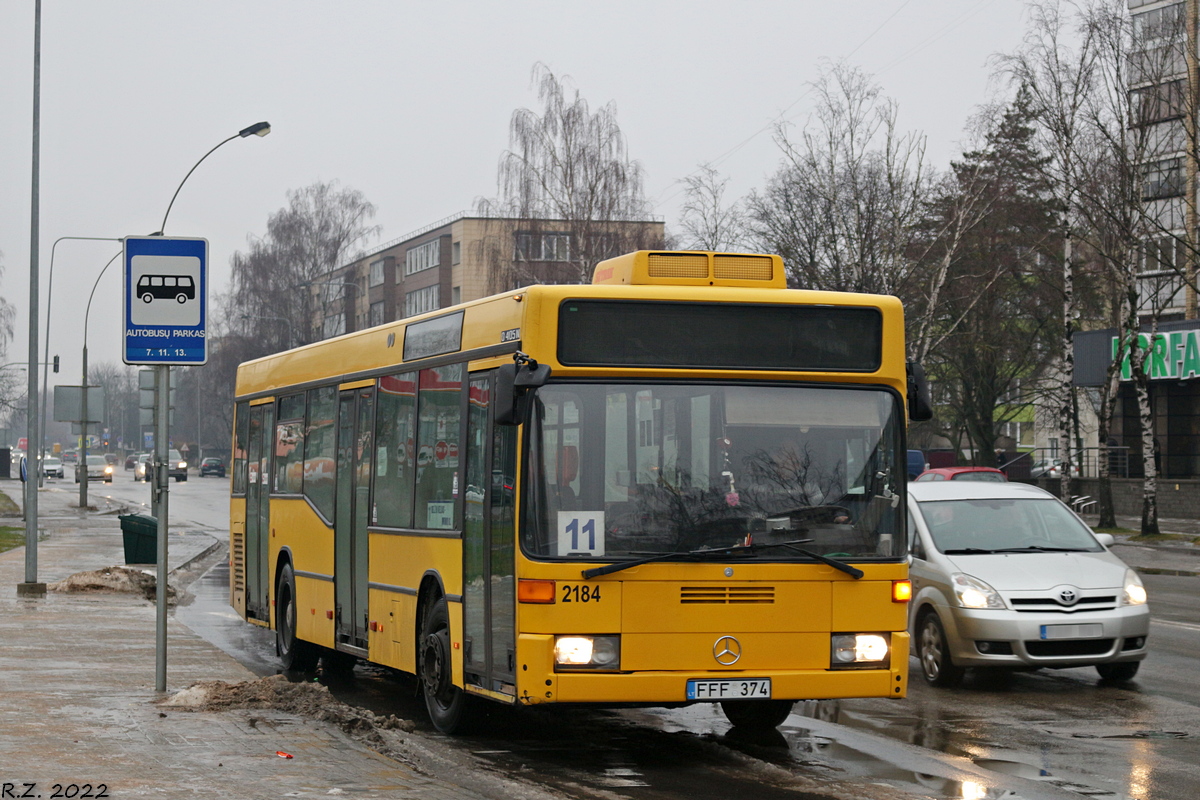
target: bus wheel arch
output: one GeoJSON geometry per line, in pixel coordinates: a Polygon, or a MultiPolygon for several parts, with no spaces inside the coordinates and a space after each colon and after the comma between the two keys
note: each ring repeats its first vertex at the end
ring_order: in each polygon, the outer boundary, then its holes
{"type": "Polygon", "coordinates": [[[310,671],[315,669],[320,653],[320,648],[312,643],[301,640],[296,636],[297,614],[297,597],[294,571],[289,557],[282,556],[276,571],[275,624],[277,654],[285,669],[292,671],[310,671]]]}
{"type": "Polygon", "coordinates": [[[439,581],[427,575],[419,594],[418,615],[419,624],[416,657],[416,670],[429,716],[436,729],[447,734],[462,732],[465,727],[467,698],[464,692],[453,683],[452,648],[450,630],[449,606],[439,581]]]}

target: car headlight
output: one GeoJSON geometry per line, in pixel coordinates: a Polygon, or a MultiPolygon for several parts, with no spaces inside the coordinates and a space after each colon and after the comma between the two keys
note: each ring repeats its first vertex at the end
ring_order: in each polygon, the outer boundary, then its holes
{"type": "Polygon", "coordinates": [[[106,466],[104,470],[106,474],[110,474],[113,472],[113,468],[110,464],[110,466],[106,466]]]}
{"type": "Polygon", "coordinates": [[[596,636],[578,635],[556,636],[554,650],[556,670],[620,670],[620,637],[615,635],[596,636]]]}
{"type": "Polygon", "coordinates": [[[953,573],[951,580],[956,597],[960,605],[965,608],[982,609],[1002,609],[1006,608],[1004,601],[996,591],[987,583],[972,576],[962,573],[953,573]]]}
{"type": "Polygon", "coordinates": [[[186,469],[188,465],[186,461],[180,461],[177,468],[182,469],[186,469]]]}
{"type": "Polygon", "coordinates": [[[830,669],[876,668],[887,667],[889,659],[890,643],[888,634],[872,633],[858,633],[850,634],[840,633],[831,635],[830,669]]]}
{"type": "Polygon", "coordinates": [[[1122,604],[1131,606],[1140,605],[1144,605],[1147,601],[1147,592],[1139,575],[1132,568],[1126,572],[1123,591],[1122,604]]]}

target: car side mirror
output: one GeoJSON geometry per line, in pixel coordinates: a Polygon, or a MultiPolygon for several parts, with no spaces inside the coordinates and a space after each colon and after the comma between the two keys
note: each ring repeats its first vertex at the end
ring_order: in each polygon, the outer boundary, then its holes
{"type": "Polygon", "coordinates": [[[1115,539],[1113,535],[1106,533],[1096,533],[1095,536],[1099,543],[1106,548],[1110,548],[1115,543],[1115,539]]]}

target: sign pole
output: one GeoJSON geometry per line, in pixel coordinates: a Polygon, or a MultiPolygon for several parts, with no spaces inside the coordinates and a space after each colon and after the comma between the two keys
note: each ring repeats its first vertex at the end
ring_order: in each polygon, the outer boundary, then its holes
{"type": "Polygon", "coordinates": [[[157,390],[157,400],[155,434],[155,482],[158,499],[157,532],[156,628],[156,692],[166,692],[168,561],[168,534],[169,518],[168,509],[169,487],[169,433],[170,365],[156,366],[157,390]]]}
{"type": "Polygon", "coordinates": [[[166,692],[168,560],[170,453],[170,365],[200,366],[207,362],[206,330],[208,293],[207,271],[208,243],[205,239],[160,237],[124,237],[124,361],[128,364],[151,365],[155,367],[155,435],[153,464],[155,493],[157,497],[156,692],[166,692]]]}

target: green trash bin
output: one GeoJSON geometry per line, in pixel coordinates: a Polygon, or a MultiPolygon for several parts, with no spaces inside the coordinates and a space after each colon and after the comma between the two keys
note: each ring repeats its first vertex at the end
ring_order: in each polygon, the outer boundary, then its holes
{"type": "Polygon", "coordinates": [[[119,515],[123,538],[125,560],[126,564],[150,564],[157,563],[157,521],[155,517],[141,514],[119,515]]]}

